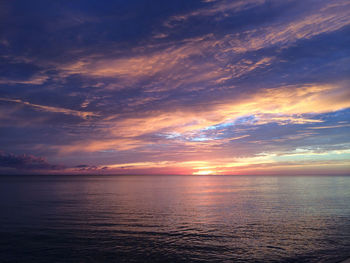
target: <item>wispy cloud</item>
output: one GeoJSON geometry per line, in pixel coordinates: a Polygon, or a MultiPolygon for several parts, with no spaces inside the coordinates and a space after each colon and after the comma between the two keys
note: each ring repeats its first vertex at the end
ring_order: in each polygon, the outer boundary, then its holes
{"type": "MultiPolygon", "coordinates": [[[[241,1],[211,0],[179,2],[170,6],[158,0],[149,8],[144,2],[90,3],[69,6],[41,3],[34,9],[23,10],[9,2],[3,14],[7,25],[0,40],[0,118],[0,146],[7,152],[28,152],[29,148],[35,156],[44,155],[67,164],[65,172],[88,173],[139,172],[186,173],[203,174],[260,171],[324,167],[326,163],[343,171],[346,167],[347,153],[338,154],[334,151],[347,149],[350,100],[349,83],[350,54],[349,49],[350,3],[344,0],[324,1],[277,1],[253,0],[241,1]],[[301,148],[309,150],[303,153],[294,151],[301,148]],[[44,15],[38,10],[48,10],[44,15]],[[321,158],[320,151],[326,152],[321,158]]],[[[39,163],[35,158],[23,158],[39,163]]]]}
{"type": "Polygon", "coordinates": [[[337,125],[325,126],[309,127],[308,129],[332,129],[337,128],[350,127],[350,124],[341,124],[337,125]]]}
{"type": "MultiPolygon", "coordinates": [[[[191,139],[199,149],[200,143],[211,146],[225,143],[224,138],[219,138],[213,141],[211,138],[201,137],[202,130],[220,125],[226,125],[245,116],[254,115],[254,120],[248,125],[261,125],[271,123],[277,123],[281,125],[292,124],[313,124],[322,123],[324,120],[305,118],[304,114],[317,114],[344,109],[350,107],[348,90],[340,86],[328,86],[309,85],[302,87],[287,87],[275,89],[266,89],[253,94],[242,95],[232,100],[208,103],[205,107],[185,107],[176,111],[146,112],[137,117],[118,116],[104,120],[98,133],[104,134],[105,139],[93,138],[86,138],[80,142],[59,147],[60,151],[67,152],[85,151],[92,152],[112,149],[120,151],[150,146],[160,142],[152,139],[145,135],[156,134],[176,133],[176,136],[162,138],[169,143],[180,143],[188,146],[191,139]],[[185,138],[193,138],[188,140],[185,138]]],[[[230,140],[243,138],[250,135],[232,137],[230,140]]]]}
{"type": "Polygon", "coordinates": [[[326,3],[322,4],[312,12],[306,12],[302,14],[294,20],[287,20],[262,27],[254,30],[227,35],[221,43],[219,41],[219,44],[226,48],[226,51],[243,52],[253,51],[278,45],[284,48],[297,41],[303,39],[309,39],[318,35],[338,30],[350,24],[350,4],[343,1],[339,1],[332,3],[326,3]]]}
{"type": "Polygon", "coordinates": [[[233,14],[243,10],[253,8],[258,6],[266,2],[265,0],[247,0],[243,1],[236,1],[232,2],[222,1],[203,1],[209,3],[215,3],[205,7],[201,8],[201,9],[180,15],[172,16],[163,24],[167,27],[171,28],[175,27],[180,23],[192,18],[197,17],[211,17],[215,16],[215,19],[225,18],[226,17],[233,14]]]}
{"type": "Polygon", "coordinates": [[[76,116],[81,118],[86,119],[90,117],[94,117],[99,116],[98,114],[91,112],[73,110],[59,107],[46,106],[44,105],[35,104],[25,101],[23,101],[19,99],[14,99],[0,98],[0,102],[1,101],[16,103],[24,105],[30,107],[40,110],[48,112],[56,113],[60,113],[70,115],[76,116]]]}

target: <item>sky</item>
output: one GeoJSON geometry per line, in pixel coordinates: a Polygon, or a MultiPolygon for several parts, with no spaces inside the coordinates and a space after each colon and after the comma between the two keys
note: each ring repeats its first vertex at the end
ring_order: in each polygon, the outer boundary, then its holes
{"type": "Polygon", "coordinates": [[[59,0],[55,1],[39,0],[0,0],[0,174],[170,174],[217,175],[234,174],[283,175],[316,174],[333,175],[350,173],[350,2],[346,0],[178,0],[174,1],[154,0],[59,0]]]}

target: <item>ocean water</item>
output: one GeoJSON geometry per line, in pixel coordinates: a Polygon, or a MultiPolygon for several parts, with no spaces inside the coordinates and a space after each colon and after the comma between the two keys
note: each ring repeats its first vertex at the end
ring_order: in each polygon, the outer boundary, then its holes
{"type": "Polygon", "coordinates": [[[350,177],[325,176],[133,176],[1,176],[0,180],[0,262],[201,262],[338,262],[350,257],[350,177]]]}

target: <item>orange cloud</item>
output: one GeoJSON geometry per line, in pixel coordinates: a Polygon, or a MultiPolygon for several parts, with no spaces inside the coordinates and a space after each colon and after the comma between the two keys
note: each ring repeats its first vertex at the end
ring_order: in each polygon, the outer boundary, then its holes
{"type": "MultiPolygon", "coordinates": [[[[295,20],[282,20],[266,25],[264,24],[254,30],[228,34],[221,37],[208,34],[199,37],[167,42],[158,44],[150,43],[140,47],[134,48],[129,56],[116,57],[112,53],[110,57],[94,54],[81,58],[74,62],[64,65],[57,66],[63,77],[74,74],[79,74],[95,78],[117,78],[118,82],[105,85],[104,89],[122,89],[133,85],[146,78],[153,77],[152,83],[145,85],[142,89],[147,92],[159,92],[186,87],[186,89],[204,89],[206,85],[200,83],[215,84],[221,84],[229,80],[241,77],[259,68],[268,68],[274,61],[276,57],[263,57],[256,60],[248,59],[242,59],[240,53],[253,51],[278,45],[284,48],[301,39],[308,39],[318,35],[338,30],[350,24],[350,4],[345,1],[335,1],[327,4],[320,3],[310,12],[301,13],[295,20]],[[193,58],[201,58],[199,61],[193,58]]],[[[171,20],[184,21],[190,17],[200,15],[208,15],[247,8],[264,3],[266,1],[239,1],[232,3],[217,3],[213,6],[185,15],[171,18],[171,20]]],[[[156,33],[163,36],[169,33],[156,33]]]]}
{"type": "MultiPolygon", "coordinates": [[[[256,115],[259,124],[274,122],[282,124],[289,123],[301,124],[310,123],[319,123],[323,120],[302,117],[306,114],[317,114],[335,111],[350,107],[350,91],[340,85],[306,85],[301,87],[289,86],[276,89],[265,89],[252,94],[243,94],[231,100],[215,101],[205,107],[197,106],[179,108],[175,111],[164,110],[155,112],[145,112],[137,117],[122,115],[106,118],[100,122],[98,134],[104,134],[105,139],[88,138],[66,146],[59,146],[63,152],[86,151],[91,152],[105,150],[127,150],[151,145],[158,142],[151,142],[148,137],[141,137],[150,134],[160,134],[175,133],[179,135],[165,140],[169,143],[181,144],[185,146],[208,147],[224,143],[225,139],[219,140],[195,141],[191,142],[178,140],[177,136],[188,137],[194,137],[203,129],[207,127],[233,121],[241,117],[252,115],[256,115]]],[[[249,134],[235,138],[225,138],[229,140],[240,139],[250,135],[249,134]]]]}
{"type": "Polygon", "coordinates": [[[99,167],[108,167],[108,173],[126,173],[129,171],[135,172],[150,171],[177,171],[178,173],[200,175],[240,174],[257,174],[283,171],[288,174],[289,171],[299,170],[304,172],[310,170],[319,171],[320,167],[327,173],[327,167],[331,167],[344,173],[350,166],[348,160],[349,150],[343,150],[320,152],[320,153],[309,150],[298,149],[294,152],[272,153],[265,153],[251,157],[237,158],[227,158],[213,159],[205,161],[198,160],[188,161],[155,161],[133,162],[121,163],[102,165],[99,167]]]}

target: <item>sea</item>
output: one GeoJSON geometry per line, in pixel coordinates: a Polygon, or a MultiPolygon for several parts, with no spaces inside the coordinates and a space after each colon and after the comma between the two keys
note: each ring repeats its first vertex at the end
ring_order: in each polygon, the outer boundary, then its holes
{"type": "Polygon", "coordinates": [[[0,176],[0,262],[46,262],[239,262],[340,262],[350,257],[350,177],[344,176],[161,176],[154,175],[122,176],[13,176],[0,176]]]}

